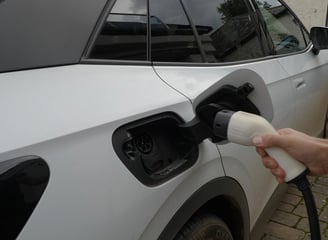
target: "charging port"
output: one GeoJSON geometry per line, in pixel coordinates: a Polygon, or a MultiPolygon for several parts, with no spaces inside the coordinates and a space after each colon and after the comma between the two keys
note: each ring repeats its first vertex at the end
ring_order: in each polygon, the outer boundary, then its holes
{"type": "Polygon", "coordinates": [[[175,113],[162,113],[157,115],[136,121],[123,126],[116,130],[113,135],[113,143],[115,151],[125,165],[139,181],[149,186],[157,185],[175,176],[188,168],[194,164],[198,157],[198,145],[188,141],[180,135],[178,130],[180,125],[184,123],[175,113]]]}

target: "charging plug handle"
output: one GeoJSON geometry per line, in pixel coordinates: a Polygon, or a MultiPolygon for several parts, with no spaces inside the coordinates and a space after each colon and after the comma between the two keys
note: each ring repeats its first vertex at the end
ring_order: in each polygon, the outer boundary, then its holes
{"type": "MultiPolygon", "coordinates": [[[[230,142],[246,146],[254,146],[252,141],[255,136],[261,136],[267,134],[278,134],[277,132],[269,122],[261,116],[245,112],[239,111],[236,112],[228,110],[220,110],[216,115],[214,119],[213,125],[213,130],[214,134],[230,142]]],[[[280,148],[272,147],[266,149],[267,153],[276,160],[281,167],[285,170],[286,174],[285,182],[291,181],[301,175],[306,171],[306,167],[301,163],[293,158],[280,148]]]]}

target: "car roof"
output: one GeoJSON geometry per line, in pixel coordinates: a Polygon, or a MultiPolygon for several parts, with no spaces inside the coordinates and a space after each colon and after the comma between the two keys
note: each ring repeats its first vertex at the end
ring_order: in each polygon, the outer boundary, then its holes
{"type": "Polygon", "coordinates": [[[100,15],[106,4],[107,0],[31,0],[27,1],[13,0],[0,1],[0,30],[1,34],[0,41],[0,72],[49,66],[77,63],[80,59],[91,33],[95,26],[100,15]]]}

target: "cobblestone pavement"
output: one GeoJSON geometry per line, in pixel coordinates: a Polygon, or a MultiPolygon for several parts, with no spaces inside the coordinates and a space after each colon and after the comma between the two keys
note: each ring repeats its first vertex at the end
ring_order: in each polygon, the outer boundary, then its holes
{"type": "MultiPolygon", "coordinates": [[[[276,211],[275,211],[266,227],[264,237],[263,235],[262,240],[310,240],[309,227],[306,209],[302,195],[298,190],[295,185],[290,185],[288,189],[276,211]]],[[[312,184],[312,190],[315,199],[319,217],[322,240],[328,240],[328,176],[321,177],[309,177],[309,179],[312,184]]]]}

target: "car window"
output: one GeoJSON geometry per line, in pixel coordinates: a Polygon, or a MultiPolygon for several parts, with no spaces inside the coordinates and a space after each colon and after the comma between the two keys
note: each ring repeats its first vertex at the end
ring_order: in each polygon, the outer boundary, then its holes
{"type": "Polygon", "coordinates": [[[306,48],[307,44],[306,40],[308,37],[306,32],[300,25],[298,20],[290,13],[288,9],[277,0],[272,0],[268,1],[262,0],[255,0],[256,3],[261,12],[263,17],[266,24],[267,30],[271,37],[275,50],[276,54],[285,54],[290,53],[297,52],[306,48]]]}
{"type": "Polygon", "coordinates": [[[184,0],[190,12],[193,24],[195,25],[203,46],[206,56],[208,62],[228,62],[244,60],[262,57],[264,55],[258,38],[256,29],[248,10],[247,6],[244,0],[208,0],[204,1],[194,0],[184,0]]]}
{"type": "Polygon", "coordinates": [[[148,20],[147,13],[147,0],[118,0],[115,4],[109,15],[108,15],[99,35],[97,37],[90,53],[89,58],[102,59],[132,60],[147,60],[147,24],[148,20]]]}
{"type": "Polygon", "coordinates": [[[170,62],[202,62],[203,60],[192,28],[179,0],[150,0],[149,5],[151,29],[151,61],[170,62]]]}

